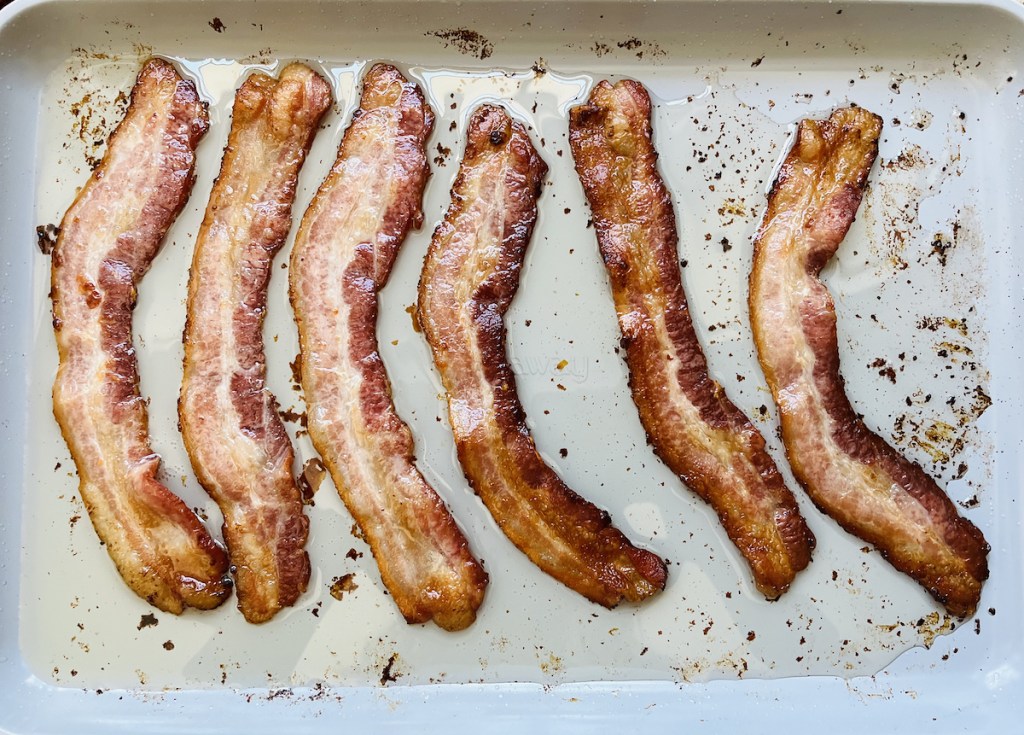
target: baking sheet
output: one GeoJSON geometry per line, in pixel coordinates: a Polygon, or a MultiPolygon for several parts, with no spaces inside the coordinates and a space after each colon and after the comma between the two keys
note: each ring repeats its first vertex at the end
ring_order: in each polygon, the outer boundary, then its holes
{"type": "MultiPolygon", "coordinates": [[[[1008,338],[1019,324],[1012,214],[1021,197],[1010,146],[1020,117],[1014,23],[995,10],[936,5],[711,6],[684,2],[654,5],[358,5],[217,5],[216,13],[185,3],[171,15],[151,4],[94,4],[85,15],[60,2],[33,6],[3,29],[11,39],[49,28],[22,54],[5,39],[12,90],[36,105],[3,105],[4,114],[39,121],[34,146],[7,147],[32,182],[21,248],[8,247],[11,350],[3,362],[13,401],[24,400],[14,386],[27,384],[26,423],[7,427],[24,447],[24,472],[8,474],[2,546],[3,582],[18,579],[19,596],[3,599],[3,665],[37,696],[132,696],[144,710],[170,698],[185,711],[205,701],[237,702],[309,716],[334,706],[348,711],[426,699],[425,707],[394,706],[406,718],[427,717],[463,698],[496,707],[539,696],[537,715],[558,715],[564,703],[593,705],[602,690],[661,708],[724,705],[738,698],[834,691],[831,676],[850,677],[837,702],[894,701],[943,713],[950,704],[935,695],[944,682],[971,680],[983,699],[1013,687],[1019,650],[1019,509],[1015,381],[1022,366],[1008,338]],[[165,458],[165,481],[219,525],[216,512],[196,484],[174,428],[184,290],[192,245],[227,132],[231,94],[246,72],[300,57],[331,75],[338,101],[302,173],[298,214],[326,171],[356,99],[358,74],[370,60],[393,59],[422,84],[438,114],[424,228],[407,241],[382,302],[380,339],[399,410],[415,431],[421,467],[449,503],[493,578],[477,625],[458,635],[404,624],[384,594],[369,555],[327,481],[311,509],[314,579],[301,603],[266,627],[247,626],[233,607],[175,618],[151,610],[123,588],[81,511],[70,461],[48,409],[55,359],[45,300],[47,260],[28,249],[33,226],[57,221],[84,178],[143,56],[154,51],[179,60],[210,101],[214,127],[202,145],[196,190],[140,291],[136,331],[154,446],[165,458]],[[884,115],[887,125],[866,205],[827,277],[837,301],[844,369],[851,397],[873,427],[936,475],[993,543],[993,574],[977,617],[954,631],[927,596],[799,498],[819,543],[813,564],[780,603],[764,603],[710,515],[647,449],[626,386],[611,302],[565,139],[565,109],[610,74],[640,78],[658,99],[655,127],[663,174],[676,197],[689,298],[713,373],[761,428],[780,461],[774,412],[753,354],[744,306],[751,237],[793,121],[853,100],[884,115]],[[521,394],[540,449],[570,485],[608,509],[627,534],[671,559],[669,589],[647,606],[608,611],[592,606],[539,573],[506,542],[460,476],[430,355],[407,315],[430,232],[442,213],[461,152],[460,134],[471,108],[484,99],[502,99],[526,122],[551,170],[519,297],[506,321],[521,394]],[[359,588],[336,601],[327,591],[333,578],[353,572],[359,588]],[[899,18],[922,30],[915,44],[889,45],[899,18]],[[976,22],[969,33],[954,22],[960,12],[976,22]]],[[[303,410],[287,366],[298,350],[285,295],[286,273],[273,278],[267,330],[270,385],[287,409],[303,410]]],[[[13,189],[15,167],[4,166],[4,185],[13,189]]],[[[622,714],[604,706],[603,723],[622,714]]],[[[28,705],[12,697],[14,716],[28,705]]],[[[300,435],[299,454],[312,456],[300,435]]]]}

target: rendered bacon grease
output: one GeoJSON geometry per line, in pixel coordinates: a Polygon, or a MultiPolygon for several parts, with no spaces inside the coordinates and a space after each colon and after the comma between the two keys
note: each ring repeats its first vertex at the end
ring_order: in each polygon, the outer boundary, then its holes
{"type": "Polygon", "coordinates": [[[185,445],[200,483],[217,503],[224,517],[223,533],[229,549],[237,587],[239,608],[250,623],[269,621],[282,607],[292,605],[307,587],[311,566],[305,548],[308,532],[301,496],[292,473],[294,452],[278,412],[276,400],[265,387],[266,368],[262,332],[271,266],[289,231],[297,178],[321,119],[331,102],[330,84],[303,64],[290,64],[277,80],[261,72],[253,73],[236,92],[227,147],[198,237],[190,273],[183,382],[179,404],[179,418],[185,445]]]}
{"type": "Polygon", "coordinates": [[[467,478],[508,538],[544,571],[591,600],[611,608],[623,599],[637,602],[658,593],[666,583],[666,564],[651,552],[634,547],[611,523],[608,515],[573,492],[540,457],[529,432],[505,349],[504,315],[518,287],[521,267],[537,215],[537,201],[547,168],[532,145],[525,128],[499,107],[486,105],[476,110],[469,121],[466,151],[452,192],[453,202],[433,236],[420,280],[418,314],[448,396],[449,415],[460,461],[467,478]]]}
{"type": "Polygon", "coordinates": [[[160,462],[149,443],[147,402],[139,393],[137,361],[132,340],[132,318],[137,286],[155,258],[165,234],[187,200],[192,187],[196,145],[209,126],[207,112],[192,83],[183,80],[169,63],[153,58],[145,63],[138,77],[126,115],[111,136],[103,159],[64,217],[52,259],[53,322],[60,360],[53,392],[54,412],[77,466],[82,497],[93,525],[124,580],[135,592],[163,611],[178,614],[187,606],[204,609],[216,608],[231,593],[227,556],[188,507],[155,478],[160,462]]]}
{"type": "Polygon", "coordinates": [[[588,103],[570,110],[569,137],[577,171],[591,208],[600,251],[608,272],[631,377],[630,386],[643,425],[657,454],[689,487],[714,508],[729,536],[749,563],[757,588],[771,600],[786,592],[797,573],[808,565],[815,540],[769,454],[761,435],[708,374],[707,363],[691,321],[678,263],[676,223],[670,195],[656,168],[657,155],[651,140],[651,103],[645,88],[635,81],[622,81],[614,85],[601,81],[592,91],[588,103]]]}
{"type": "Polygon", "coordinates": [[[976,609],[987,570],[988,545],[977,527],[958,515],[955,506],[927,474],[867,429],[847,399],[840,373],[835,309],[828,291],[818,278],[821,270],[837,250],[854,219],[877,151],[882,119],[858,107],[836,110],[826,121],[805,120],[773,186],[761,228],[756,237],[749,298],[753,330],[762,367],[780,411],[783,435],[791,467],[815,503],[849,532],[875,545],[893,566],[917,580],[954,615],[967,617],[976,609]]]}
{"type": "Polygon", "coordinates": [[[379,353],[376,332],[378,293],[387,282],[399,248],[412,228],[421,226],[422,193],[429,174],[425,148],[435,118],[417,86],[407,81],[393,66],[375,65],[364,77],[361,104],[342,140],[337,160],[304,216],[291,257],[290,278],[291,298],[299,329],[302,360],[301,378],[307,407],[309,435],[328,468],[336,486],[371,547],[383,581],[408,623],[434,622],[446,630],[463,630],[474,621],[489,580],[442,500],[415,467],[413,437],[392,403],[390,382],[379,353]]]}

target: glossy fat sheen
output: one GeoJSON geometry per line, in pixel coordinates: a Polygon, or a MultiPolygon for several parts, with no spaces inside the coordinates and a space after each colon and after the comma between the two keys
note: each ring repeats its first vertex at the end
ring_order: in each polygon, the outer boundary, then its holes
{"type": "Polygon", "coordinates": [[[378,293],[386,284],[399,249],[410,229],[422,223],[422,193],[429,174],[425,146],[433,125],[433,115],[417,85],[407,82],[395,68],[383,64],[373,67],[364,78],[361,105],[343,139],[336,162],[304,216],[292,254],[290,272],[291,297],[299,329],[302,360],[302,381],[307,407],[309,436],[324,460],[343,499],[371,547],[385,585],[409,623],[433,622],[447,630],[462,630],[474,622],[488,579],[443,501],[415,467],[413,435],[397,414],[391,399],[391,385],[379,353],[376,332],[378,293]]]}
{"type": "Polygon", "coordinates": [[[81,495],[95,529],[128,586],[163,611],[179,614],[186,606],[207,609],[218,606],[231,592],[227,556],[185,504],[155,478],[160,461],[149,444],[147,402],[139,395],[137,362],[132,341],[132,316],[137,286],[156,255],[167,230],[187,200],[192,187],[196,145],[208,127],[207,111],[190,82],[183,81],[169,63],[153,58],[142,67],[125,118],[111,136],[105,156],[64,217],[52,262],[52,290],[54,325],[60,361],[53,392],[55,414],[78,468],[81,495]]]}
{"type": "Polygon", "coordinates": [[[772,190],[765,217],[756,239],[750,294],[751,319],[760,360],[781,415],[784,442],[794,472],[816,504],[850,532],[875,545],[892,565],[917,580],[954,615],[969,617],[978,605],[983,581],[988,577],[988,545],[977,527],[958,515],[955,506],[928,475],[867,429],[848,401],[840,374],[835,309],[830,295],[818,277],[823,266],[833,256],[853,221],[878,147],[882,119],[862,109],[853,107],[835,111],[827,121],[804,120],[772,190]]]}
{"type": "Polygon", "coordinates": [[[690,318],[678,264],[676,224],[671,198],[656,168],[657,155],[651,140],[650,99],[642,84],[626,80],[613,85],[600,81],[587,102],[570,112],[570,143],[579,176],[590,205],[601,252],[608,271],[631,378],[632,395],[648,437],[659,456],[685,483],[714,508],[728,534],[749,563],[757,588],[770,600],[780,596],[809,561],[815,541],[765,446],[762,436],[708,374],[707,363],[690,318]]]}
{"type": "Polygon", "coordinates": [[[227,147],[198,237],[190,274],[183,382],[179,404],[180,423],[187,451],[200,482],[218,505],[225,519],[223,529],[236,579],[239,609],[250,623],[265,622],[304,593],[311,571],[305,547],[309,525],[293,475],[293,449],[277,410],[277,402],[265,387],[266,370],[262,332],[271,267],[289,231],[297,178],[322,117],[332,101],[329,83],[301,63],[286,66],[278,81],[260,71],[250,76],[237,91],[227,147]]]}
{"type": "Polygon", "coordinates": [[[420,281],[419,316],[448,396],[449,415],[462,467],[470,482],[508,538],[544,571],[591,600],[611,608],[623,598],[638,602],[664,589],[666,566],[656,555],[633,546],[610,522],[608,515],[570,490],[538,454],[528,429],[506,354],[503,317],[517,289],[522,263],[537,215],[537,201],[547,168],[533,147],[523,126],[499,107],[483,106],[474,113],[469,123],[466,152],[452,193],[453,203],[433,236],[420,281]]]}

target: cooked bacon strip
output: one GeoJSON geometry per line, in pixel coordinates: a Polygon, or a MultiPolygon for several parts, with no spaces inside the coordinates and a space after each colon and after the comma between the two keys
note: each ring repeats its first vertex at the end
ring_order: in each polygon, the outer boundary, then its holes
{"type": "Polygon", "coordinates": [[[573,492],[541,458],[528,429],[506,354],[504,316],[518,287],[521,267],[537,215],[537,201],[547,168],[532,145],[523,125],[512,120],[503,108],[482,105],[469,122],[466,152],[452,192],[453,202],[433,237],[421,276],[418,314],[448,396],[449,414],[463,471],[507,537],[544,571],[591,600],[611,608],[621,600],[640,601],[662,590],[666,581],[666,565],[654,553],[634,547],[602,511],[573,492]]]}
{"type": "Polygon", "coordinates": [[[773,186],[762,226],[756,237],[749,298],[753,330],[762,366],[780,411],[784,441],[793,471],[818,507],[859,538],[872,543],[892,565],[917,580],[954,615],[969,616],[977,607],[983,581],[988,577],[987,556],[989,547],[980,531],[956,512],[955,506],[928,475],[867,429],[847,400],[840,372],[835,309],[828,291],[819,279],[820,271],[836,251],[855,218],[870,169],[877,154],[882,119],[859,107],[836,110],[827,121],[805,120],[773,186]]]}
{"type": "Polygon", "coordinates": [[[291,258],[290,287],[301,342],[301,376],[307,407],[309,435],[330,471],[338,491],[370,544],[384,583],[406,620],[412,624],[430,621],[447,630],[462,630],[474,621],[489,580],[442,500],[415,467],[412,432],[397,414],[391,399],[391,385],[379,352],[376,331],[379,292],[387,282],[398,251],[410,229],[422,224],[422,194],[429,174],[425,146],[433,125],[433,114],[418,88],[389,65],[375,65],[364,77],[361,104],[341,144],[335,164],[303,218],[291,258]]]}
{"type": "Polygon", "coordinates": [[[125,581],[134,591],[160,609],[177,615],[187,606],[205,609],[217,607],[231,592],[227,556],[191,510],[156,479],[160,459],[149,443],[147,403],[140,395],[136,356],[132,342],[132,318],[137,286],[157,254],[165,234],[187,200],[192,187],[196,145],[209,126],[207,112],[192,83],[183,80],[168,62],[152,58],[141,69],[125,117],[111,136],[105,156],[64,217],[52,262],[53,322],[61,361],[53,389],[54,412],[78,469],[81,494],[95,529],[125,581]]]}
{"type": "Polygon", "coordinates": [[[651,103],[645,88],[635,81],[621,81],[614,86],[602,81],[593,89],[588,102],[570,112],[569,136],[576,168],[590,204],[602,256],[608,271],[630,372],[632,393],[643,425],[657,454],[688,486],[715,509],[725,529],[750,566],[756,586],[769,599],[779,598],[809,561],[815,540],[757,431],[708,373],[707,363],[691,321],[677,258],[677,232],[671,198],[656,168],[657,154],[651,141],[651,103]]]}
{"type": "Polygon", "coordinates": [[[190,459],[201,484],[220,507],[238,591],[238,606],[249,623],[269,621],[282,607],[292,605],[306,589],[311,570],[305,547],[309,525],[292,471],[294,451],[278,412],[277,400],[265,387],[266,367],[262,331],[271,266],[289,231],[297,178],[321,119],[331,102],[330,84],[306,66],[292,63],[281,72],[279,81],[257,71],[236,92],[230,134],[218,178],[214,186],[198,238],[190,272],[183,380],[179,405],[180,425],[190,459]]]}

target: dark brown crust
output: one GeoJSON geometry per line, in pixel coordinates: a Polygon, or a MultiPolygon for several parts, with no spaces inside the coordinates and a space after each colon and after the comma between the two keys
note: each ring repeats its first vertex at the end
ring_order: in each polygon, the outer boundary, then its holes
{"type": "Polygon", "coordinates": [[[323,458],[342,497],[372,549],[384,583],[405,619],[412,624],[432,621],[445,630],[462,630],[474,622],[489,579],[441,498],[416,469],[413,436],[392,405],[390,382],[377,343],[378,294],[387,282],[398,251],[410,230],[422,223],[421,198],[429,174],[425,146],[433,125],[433,115],[420,90],[391,66],[379,63],[366,73],[360,105],[341,143],[336,163],[308,209],[297,236],[290,269],[291,295],[300,334],[302,370],[310,437],[323,458]]]}
{"type": "Polygon", "coordinates": [[[509,539],[544,571],[593,601],[611,608],[623,599],[638,602],[662,590],[667,577],[664,562],[653,553],[633,546],[611,523],[608,515],[569,489],[537,453],[517,394],[515,377],[506,357],[504,315],[517,289],[522,263],[537,215],[537,201],[547,168],[533,147],[525,128],[499,107],[485,105],[474,112],[469,124],[466,152],[453,190],[451,207],[434,234],[421,277],[418,315],[448,394],[449,412],[460,460],[466,477],[509,539]]]}
{"type": "Polygon", "coordinates": [[[283,607],[292,605],[306,589],[311,565],[305,549],[309,524],[292,471],[294,453],[273,396],[265,387],[266,368],[262,330],[272,264],[289,231],[298,175],[322,118],[331,103],[330,84],[306,66],[292,63],[275,79],[260,72],[252,74],[236,92],[228,144],[198,237],[189,280],[188,316],[184,336],[185,356],[179,415],[185,445],[200,482],[221,509],[238,592],[238,606],[249,623],[269,621],[283,607]]]}
{"type": "Polygon", "coordinates": [[[843,108],[824,121],[804,120],[771,192],[764,220],[756,240],[750,295],[752,324],[762,366],[781,412],[783,435],[793,470],[817,506],[858,537],[875,545],[890,564],[914,578],[953,614],[966,618],[976,609],[984,580],[988,577],[987,554],[990,549],[979,529],[958,514],[955,506],[931,478],[867,428],[848,401],[840,372],[835,310],[830,296],[818,277],[823,266],[834,255],[854,219],[877,151],[882,122],[876,115],[859,108],[843,108]],[[831,462],[831,451],[853,462],[831,462]]]}
{"type": "Polygon", "coordinates": [[[796,574],[808,565],[815,540],[756,429],[709,375],[706,360],[691,321],[678,263],[676,222],[670,196],[656,168],[657,154],[651,141],[651,103],[645,88],[635,81],[622,81],[613,85],[603,81],[593,89],[588,102],[570,111],[569,139],[577,170],[591,208],[600,248],[610,279],[629,367],[632,394],[649,439],[657,454],[689,487],[714,508],[730,538],[746,558],[759,591],[774,600],[788,589],[796,574]]]}
{"type": "Polygon", "coordinates": [[[165,234],[187,200],[192,187],[196,145],[208,127],[207,112],[192,83],[183,80],[168,62],[151,58],[141,70],[124,119],[111,136],[103,159],[65,216],[53,255],[51,293],[60,364],[54,387],[54,412],[78,468],[81,494],[95,529],[128,586],[162,610],[177,614],[187,606],[206,609],[218,606],[231,592],[227,555],[183,502],[156,479],[160,458],[150,449],[146,402],[139,393],[139,378],[132,338],[132,318],[137,286],[155,258],[165,234]],[[95,273],[89,270],[98,255],[101,259],[95,273]]]}

